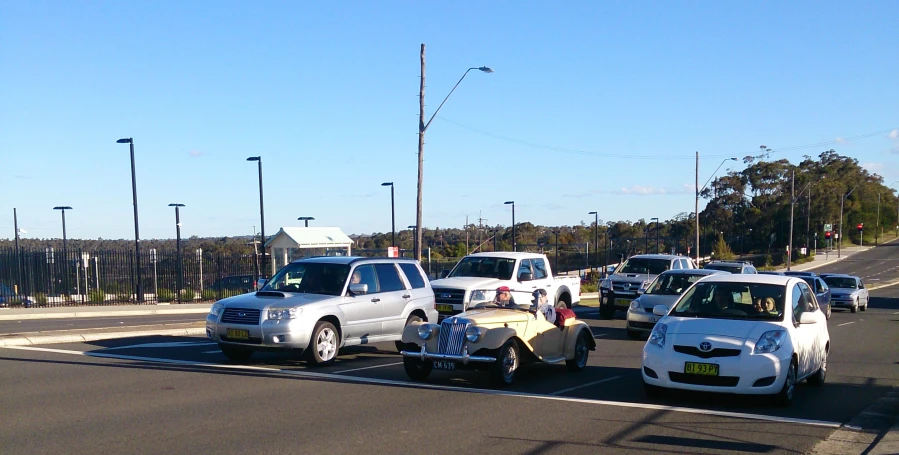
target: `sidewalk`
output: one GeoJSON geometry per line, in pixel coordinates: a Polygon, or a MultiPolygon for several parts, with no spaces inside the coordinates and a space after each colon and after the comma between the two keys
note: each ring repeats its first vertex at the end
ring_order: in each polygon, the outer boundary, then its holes
{"type": "MultiPolygon", "coordinates": [[[[791,271],[807,271],[811,270],[840,261],[854,254],[874,248],[873,246],[865,246],[863,247],[855,246],[845,248],[839,253],[835,250],[830,251],[820,250],[816,253],[812,261],[797,265],[791,266],[791,271]]],[[[782,266],[776,271],[785,271],[787,266],[782,266]]]]}
{"type": "Polygon", "coordinates": [[[33,320],[42,319],[77,318],[100,317],[149,315],[176,314],[203,314],[208,313],[212,305],[211,303],[201,303],[199,304],[126,305],[94,306],[74,306],[43,308],[0,308],[0,321],[33,320]]]}

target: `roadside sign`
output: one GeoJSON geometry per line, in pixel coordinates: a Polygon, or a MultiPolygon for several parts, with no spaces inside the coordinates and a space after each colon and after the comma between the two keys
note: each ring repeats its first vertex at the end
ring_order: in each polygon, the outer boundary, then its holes
{"type": "Polygon", "coordinates": [[[824,224],[824,232],[832,232],[832,224],[824,224]]]}
{"type": "Polygon", "coordinates": [[[800,248],[800,251],[801,255],[805,255],[807,254],[807,250],[804,246],[803,248],[800,248]]]}
{"type": "Polygon", "coordinates": [[[392,246],[388,248],[388,257],[394,258],[398,257],[398,247],[392,246]]]}

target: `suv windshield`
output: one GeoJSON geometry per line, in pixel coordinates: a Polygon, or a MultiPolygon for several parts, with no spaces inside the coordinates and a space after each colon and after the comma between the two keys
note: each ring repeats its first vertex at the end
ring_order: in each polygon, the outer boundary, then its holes
{"type": "Polygon", "coordinates": [[[304,262],[302,263],[291,263],[284,267],[263,287],[262,291],[274,291],[316,294],[338,296],[342,293],[348,274],[350,266],[346,264],[304,262]]]}
{"type": "Polygon", "coordinates": [[[834,288],[857,289],[857,284],[855,278],[843,277],[827,277],[823,279],[827,285],[834,288]]]}
{"type": "Polygon", "coordinates": [[[514,269],[515,261],[514,259],[492,257],[473,257],[469,256],[462,259],[447,277],[472,277],[495,278],[502,280],[511,280],[514,269]]]}
{"type": "Polygon", "coordinates": [[[719,319],[778,320],[783,320],[785,289],[784,285],[731,282],[699,282],[684,294],[670,314],[671,316],[686,317],[697,317],[719,319]]]}
{"type": "Polygon", "coordinates": [[[614,272],[617,274],[625,274],[629,273],[634,274],[650,274],[657,275],[669,269],[671,260],[667,259],[631,258],[630,258],[619,268],[614,272]]]}
{"type": "Polygon", "coordinates": [[[706,275],[675,273],[661,275],[655,280],[646,293],[656,295],[679,295],[685,291],[690,285],[706,275]]]}
{"type": "Polygon", "coordinates": [[[720,270],[730,272],[736,274],[740,274],[742,271],[742,266],[735,264],[707,264],[703,269],[720,270]]]}

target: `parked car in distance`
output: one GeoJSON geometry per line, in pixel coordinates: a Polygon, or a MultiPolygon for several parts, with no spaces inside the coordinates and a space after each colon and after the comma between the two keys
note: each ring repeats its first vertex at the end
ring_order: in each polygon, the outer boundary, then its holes
{"type": "Polygon", "coordinates": [[[616,268],[615,272],[600,282],[600,306],[599,313],[602,318],[613,318],[616,309],[627,310],[630,306],[632,301],[637,298],[639,289],[644,289],[660,274],[667,270],[690,269],[697,269],[692,259],[685,256],[658,254],[643,254],[630,257],[616,268]]]}
{"type": "Polygon", "coordinates": [[[780,271],[759,271],[758,274],[770,275],[785,276],[786,276],[784,272],[780,271]]]}
{"type": "Polygon", "coordinates": [[[233,275],[224,277],[218,279],[209,287],[207,289],[222,293],[224,297],[238,294],[242,294],[256,291],[256,281],[254,275],[233,275]]]}
{"type": "Polygon", "coordinates": [[[702,269],[720,270],[732,273],[733,274],[754,274],[758,273],[755,267],[749,262],[735,261],[713,260],[705,265],[702,269]]]}
{"type": "Polygon", "coordinates": [[[783,274],[787,276],[808,277],[813,277],[818,276],[815,272],[807,271],[784,271],[783,274]]]}
{"type": "Polygon", "coordinates": [[[821,277],[830,289],[831,295],[831,304],[832,308],[849,308],[852,313],[859,311],[866,311],[869,300],[869,293],[861,279],[856,276],[841,274],[826,274],[821,277]]]}
{"type": "Polygon", "coordinates": [[[437,320],[433,292],[418,262],[410,259],[345,257],[316,257],[297,260],[283,267],[257,292],[227,298],[214,303],[206,319],[206,336],[218,343],[224,355],[232,361],[245,362],[256,350],[292,351],[304,355],[310,364],[332,364],[341,347],[389,341],[395,341],[399,350],[404,327],[412,323],[437,320]]]}
{"type": "Polygon", "coordinates": [[[831,291],[824,280],[817,276],[797,276],[807,282],[814,292],[820,308],[822,309],[827,319],[830,319],[832,313],[831,302],[831,291]]]}
{"type": "Polygon", "coordinates": [[[2,283],[0,283],[0,308],[8,307],[16,305],[20,305],[25,308],[31,308],[34,304],[34,300],[29,297],[21,295],[16,295],[13,289],[2,283]]]}
{"type": "Polygon", "coordinates": [[[830,341],[826,320],[808,284],[797,277],[740,274],[710,276],[694,284],[665,315],[665,306],[659,306],[656,314],[665,316],[656,324],[643,350],[642,375],[645,391],[652,396],[671,389],[772,396],[778,404],[788,405],[793,402],[796,383],[805,380],[812,386],[821,386],[825,382],[830,341]]]}
{"type": "Polygon", "coordinates": [[[493,290],[483,289],[473,290],[476,298],[464,313],[444,318],[440,324],[413,322],[404,330],[402,340],[407,348],[401,351],[407,376],[420,382],[428,378],[434,370],[484,369],[489,371],[491,383],[497,386],[507,386],[513,382],[520,366],[527,363],[565,363],[569,371],[581,371],[586,365],[589,353],[596,345],[591,329],[585,322],[575,319],[573,311],[566,309],[555,309],[551,300],[540,301],[539,290],[532,292],[503,288],[493,290]],[[503,301],[498,297],[501,292],[511,292],[511,300],[503,301]],[[560,318],[563,312],[570,313],[570,318],[560,318]]]}
{"type": "Polygon", "coordinates": [[[633,339],[637,339],[650,332],[661,317],[654,314],[654,307],[661,305],[669,307],[694,283],[707,276],[718,274],[727,274],[731,272],[705,269],[680,269],[666,271],[659,275],[637,299],[633,300],[627,312],[626,323],[626,331],[628,336],[633,339]]]}

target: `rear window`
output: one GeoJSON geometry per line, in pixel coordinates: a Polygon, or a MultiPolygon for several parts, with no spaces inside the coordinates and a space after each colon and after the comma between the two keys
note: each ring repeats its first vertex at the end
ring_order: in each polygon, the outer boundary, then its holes
{"type": "Polygon", "coordinates": [[[425,283],[424,279],[421,274],[421,273],[416,265],[411,263],[400,263],[399,266],[403,271],[411,285],[413,289],[425,288],[425,283]]]}
{"type": "Polygon", "coordinates": [[[827,285],[834,288],[857,289],[857,284],[855,278],[845,277],[827,277],[823,279],[827,285]]]}

